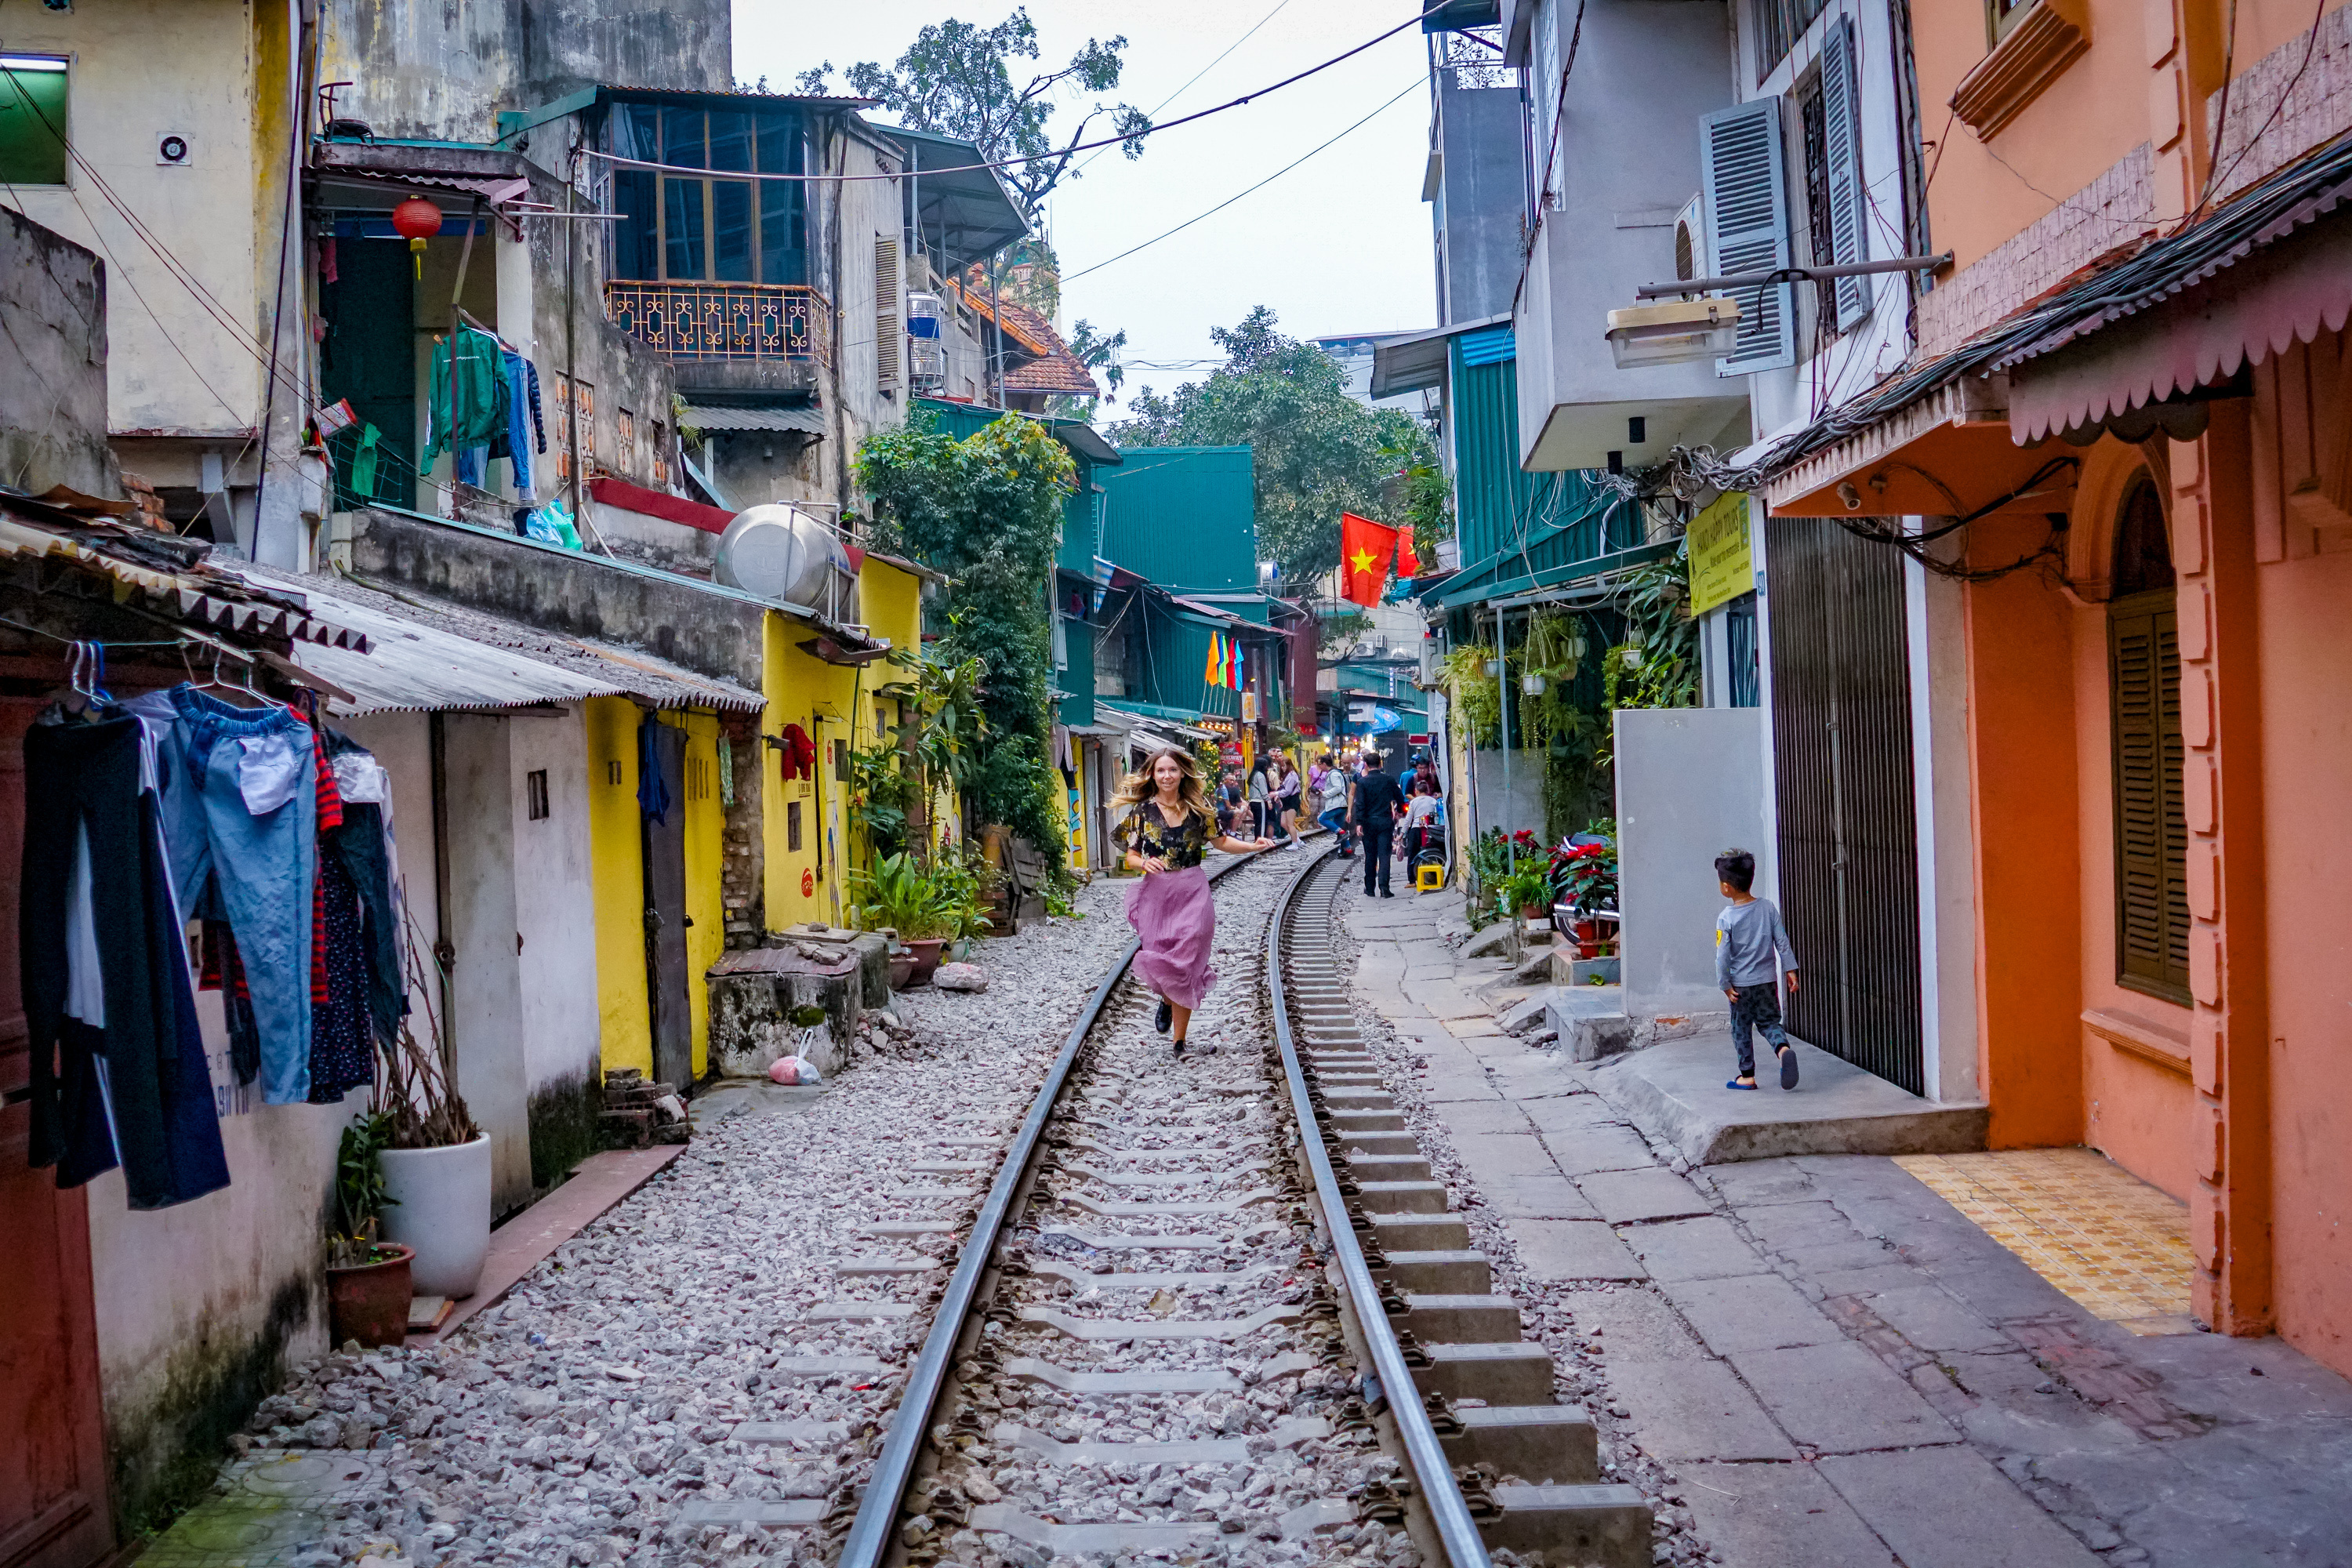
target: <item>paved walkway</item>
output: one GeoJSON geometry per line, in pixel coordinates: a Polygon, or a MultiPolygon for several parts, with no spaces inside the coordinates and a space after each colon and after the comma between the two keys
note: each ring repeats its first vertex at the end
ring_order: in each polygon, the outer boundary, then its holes
{"type": "Polygon", "coordinates": [[[1499,960],[1455,963],[1460,900],[1452,894],[1367,900],[1351,888],[1339,909],[1361,946],[1360,994],[1423,1059],[1422,1091],[1447,1129],[1484,1205],[1502,1217],[1529,1270],[1570,1290],[1579,1326],[1603,1342],[1614,1409],[1600,1413],[1609,1440],[1636,1445],[1676,1471],[1697,1531],[1732,1568],[2078,1568],[2097,1564],[2352,1566],[2352,1385],[2278,1341],[2133,1332],[2086,1310],[1892,1158],[1809,1155],[1696,1168],[1665,1162],[1591,1089],[1594,1071],[1503,1035],[1491,1014],[1515,994],[1484,994],[1507,973],[1499,960]]]}

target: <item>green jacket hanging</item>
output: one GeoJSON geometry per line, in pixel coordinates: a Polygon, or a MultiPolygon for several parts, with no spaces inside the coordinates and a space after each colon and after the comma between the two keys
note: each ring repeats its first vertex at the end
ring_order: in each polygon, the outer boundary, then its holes
{"type": "Polygon", "coordinates": [[[509,394],[499,342],[494,335],[468,326],[434,345],[431,399],[431,436],[423,458],[427,462],[446,451],[488,447],[509,426],[509,394]]]}

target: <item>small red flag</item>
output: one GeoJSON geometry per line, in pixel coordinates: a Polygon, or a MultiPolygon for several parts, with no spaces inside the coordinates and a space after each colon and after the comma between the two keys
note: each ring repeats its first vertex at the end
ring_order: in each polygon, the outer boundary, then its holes
{"type": "Polygon", "coordinates": [[[1399,529],[1396,564],[1397,574],[1402,578],[1417,578],[1421,570],[1414,546],[1412,530],[1409,527],[1399,529]]]}
{"type": "Polygon", "coordinates": [[[1365,606],[1377,606],[1385,589],[1391,563],[1398,549],[1398,531],[1357,515],[1342,512],[1340,546],[1343,597],[1365,606]]]}

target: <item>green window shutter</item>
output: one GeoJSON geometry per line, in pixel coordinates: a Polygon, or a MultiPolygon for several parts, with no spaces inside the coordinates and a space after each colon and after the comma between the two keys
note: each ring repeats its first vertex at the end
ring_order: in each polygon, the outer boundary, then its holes
{"type": "Polygon", "coordinates": [[[2187,835],[2181,791],[2182,760],[2177,621],[2172,593],[2168,591],[2119,600],[2110,607],[2109,628],[2115,795],[2117,980],[2129,987],[2186,1005],[2189,997],[2186,878],[2187,835]]]}

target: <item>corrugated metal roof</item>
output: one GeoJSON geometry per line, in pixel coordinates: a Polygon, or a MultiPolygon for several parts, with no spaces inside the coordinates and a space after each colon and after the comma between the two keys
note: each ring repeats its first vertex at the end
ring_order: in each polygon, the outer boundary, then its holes
{"type": "Polygon", "coordinates": [[[701,675],[645,652],[567,637],[457,605],[379,589],[352,579],[302,576],[245,564],[240,571],[268,583],[297,585],[310,600],[371,634],[370,654],[298,648],[295,662],[352,695],[330,700],[330,711],[345,716],[385,710],[489,710],[605,695],[626,695],[663,707],[756,711],[765,705],[762,696],[731,681],[701,675]]]}
{"type": "Polygon", "coordinates": [[[788,431],[821,437],[826,433],[824,411],[810,405],[774,407],[721,407],[696,405],[684,408],[679,422],[689,428],[703,430],[766,431],[788,431]]]}
{"type": "Polygon", "coordinates": [[[1108,496],[1102,555],[1174,592],[1247,591],[1257,586],[1257,558],[1252,447],[1245,446],[1122,448],[1120,468],[1097,474],[1108,496]]]}

